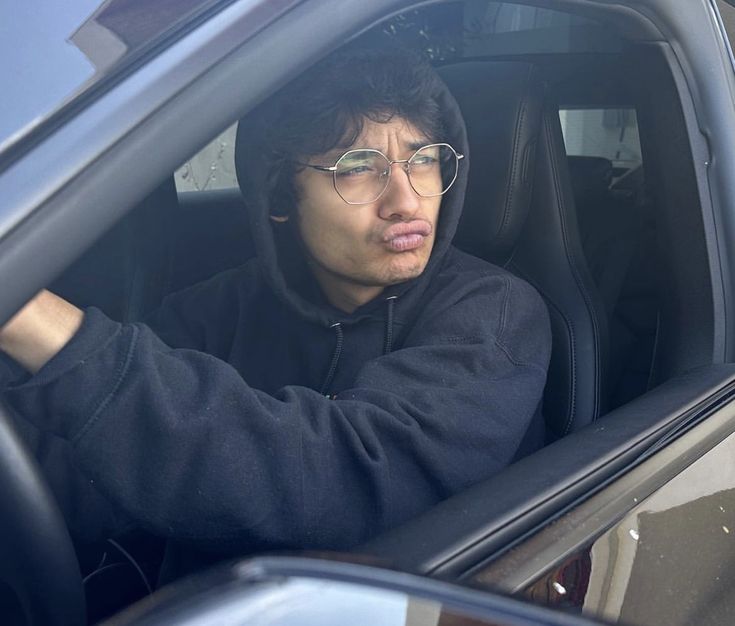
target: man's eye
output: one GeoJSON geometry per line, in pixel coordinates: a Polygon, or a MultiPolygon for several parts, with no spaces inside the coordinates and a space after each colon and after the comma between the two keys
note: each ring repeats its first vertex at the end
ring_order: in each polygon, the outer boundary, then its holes
{"type": "Polygon", "coordinates": [[[411,163],[412,166],[417,166],[422,167],[438,165],[439,159],[434,156],[430,155],[420,155],[412,160],[411,163]]]}
{"type": "Polygon", "coordinates": [[[368,164],[361,164],[348,167],[344,168],[337,171],[337,175],[341,177],[347,177],[364,175],[369,174],[376,170],[368,164]]]}

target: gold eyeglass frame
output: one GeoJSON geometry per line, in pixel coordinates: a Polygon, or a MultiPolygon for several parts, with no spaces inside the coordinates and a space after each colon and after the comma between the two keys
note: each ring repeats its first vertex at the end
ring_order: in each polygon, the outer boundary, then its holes
{"type": "Polygon", "coordinates": [[[365,148],[361,148],[351,149],[347,151],[338,158],[333,166],[316,165],[305,163],[297,163],[300,165],[320,171],[328,172],[332,173],[333,186],[336,192],[344,202],[350,205],[358,205],[369,204],[380,199],[388,188],[392,174],[392,166],[395,164],[401,164],[406,173],[410,184],[415,193],[421,197],[437,197],[445,194],[453,185],[458,175],[459,169],[459,161],[464,158],[463,154],[459,153],[448,143],[441,142],[424,145],[419,148],[407,159],[390,160],[387,156],[377,149],[365,148]],[[337,171],[339,162],[346,157],[354,152],[372,152],[377,154],[384,158],[388,163],[388,175],[384,186],[380,193],[373,199],[365,202],[351,202],[344,198],[337,186],[337,171]],[[456,167],[454,175],[451,181],[441,193],[426,195],[419,193],[416,189],[411,179],[410,170],[410,162],[419,152],[427,148],[447,146],[454,153],[456,167]]]}

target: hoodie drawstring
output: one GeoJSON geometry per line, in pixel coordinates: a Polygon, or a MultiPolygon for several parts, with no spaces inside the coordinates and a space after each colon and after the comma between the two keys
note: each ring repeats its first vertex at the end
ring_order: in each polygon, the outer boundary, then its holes
{"type": "Polygon", "coordinates": [[[394,306],[397,296],[394,295],[386,298],[387,306],[387,313],[385,333],[385,339],[383,353],[384,355],[390,353],[392,349],[393,335],[393,322],[394,306]]]}
{"type": "Polygon", "coordinates": [[[329,327],[335,329],[337,341],[328,373],[320,392],[323,395],[327,395],[327,393],[334,377],[342,350],[343,344],[343,333],[340,322],[336,322],[329,327]]]}
{"type": "MultiPolygon", "coordinates": [[[[328,391],[336,373],[344,342],[344,336],[340,321],[329,326],[335,330],[336,336],[336,344],[328,372],[320,391],[321,395],[325,395],[330,398],[328,391]]],[[[387,308],[387,313],[385,329],[385,337],[383,350],[383,354],[391,353],[393,340],[393,325],[395,301],[398,296],[391,296],[386,298],[387,308]]]]}

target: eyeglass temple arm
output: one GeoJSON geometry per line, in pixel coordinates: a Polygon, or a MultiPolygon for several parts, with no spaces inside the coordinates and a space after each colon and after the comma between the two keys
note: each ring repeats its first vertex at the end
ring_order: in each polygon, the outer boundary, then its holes
{"type": "Polygon", "coordinates": [[[321,171],[333,172],[337,170],[337,166],[324,166],[309,164],[299,164],[301,165],[321,171]]]}

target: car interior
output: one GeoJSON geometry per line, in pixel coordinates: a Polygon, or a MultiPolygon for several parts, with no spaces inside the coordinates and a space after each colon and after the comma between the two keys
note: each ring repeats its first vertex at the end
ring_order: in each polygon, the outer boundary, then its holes
{"type": "MultiPolygon", "coordinates": [[[[649,37],[650,27],[631,14],[628,19],[610,19],[604,11],[576,13],[568,6],[548,8],[502,2],[471,0],[424,5],[393,17],[372,27],[425,49],[460,105],[469,133],[471,168],[464,213],[454,244],[459,248],[503,267],[532,284],[544,296],[552,322],[553,352],[543,403],[547,446],[539,451],[520,449],[517,462],[496,477],[446,502],[409,525],[356,550],[392,565],[452,579],[465,579],[553,512],[569,507],[594,483],[613,475],[654,442],[667,415],[681,408],[678,398],[697,399],[731,373],[713,369],[714,309],[702,196],[690,144],[692,109],[667,44],[649,37]]],[[[247,261],[254,253],[248,222],[248,191],[232,184],[185,190],[173,173],[48,286],[80,307],[95,305],[119,321],[143,320],[165,296],[247,261]]],[[[142,532],[109,543],[76,546],[85,578],[90,623],[151,592],[162,555],[162,543],[142,532]]],[[[238,171],[238,148],[248,139],[238,132],[229,157],[238,171]]]]}
{"type": "MultiPolygon", "coordinates": [[[[656,250],[656,211],[649,193],[651,175],[641,162],[629,168],[601,155],[566,154],[560,112],[599,112],[607,116],[601,123],[621,135],[630,129],[640,134],[641,152],[656,151],[686,159],[687,151],[673,150],[660,140],[675,141],[677,137],[654,137],[656,127],[640,123],[650,111],[654,119],[677,103],[674,85],[660,84],[663,67],[652,51],[635,48],[608,28],[607,37],[615,51],[578,52],[574,50],[551,54],[497,54],[439,60],[437,65],[459,103],[468,126],[473,164],[464,214],[455,243],[459,248],[509,269],[532,283],[546,297],[554,329],[554,356],[544,402],[551,438],[558,438],[589,423],[667,377],[667,365],[653,347],[660,321],[656,280],[669,275],[656,267],[662,260],[656,250]]],[[[51,288],[81,305],[93,304],[120,320],[141,319],[168,294],[242,263],[254,255],[247,215],[247,191],[235,187],[178,192],[169,179],[61,277],[51,288]],[[115,288],[101,284],[109,270],[123,278],[115,288]]],[[[439,24],[455,4],[416,10],[427,24],[439,24]]],[[[676,163],[676,181],[686,184],[686,163],[676,163]]],[[[503,10],[519,6],[506,3],[480,3],[503,10]]],[[[668,128],[686,130],[681,114],[668,128]]],[[[577,28],[599,29],[606,27],[590,22],[577,28]]],[[[688,230],[689,246],[694,246],[696,231],[688,230]]],[[[244,137],[238,136],[234,146],[235,156],[244,137]]],[[[687,181],[697,196],[692,172],[687,181]]],[[[652,169],[659,158],[646,155],[652,169]]],[[[681,198],[680,189],[670,193],[681,198]]]]}

